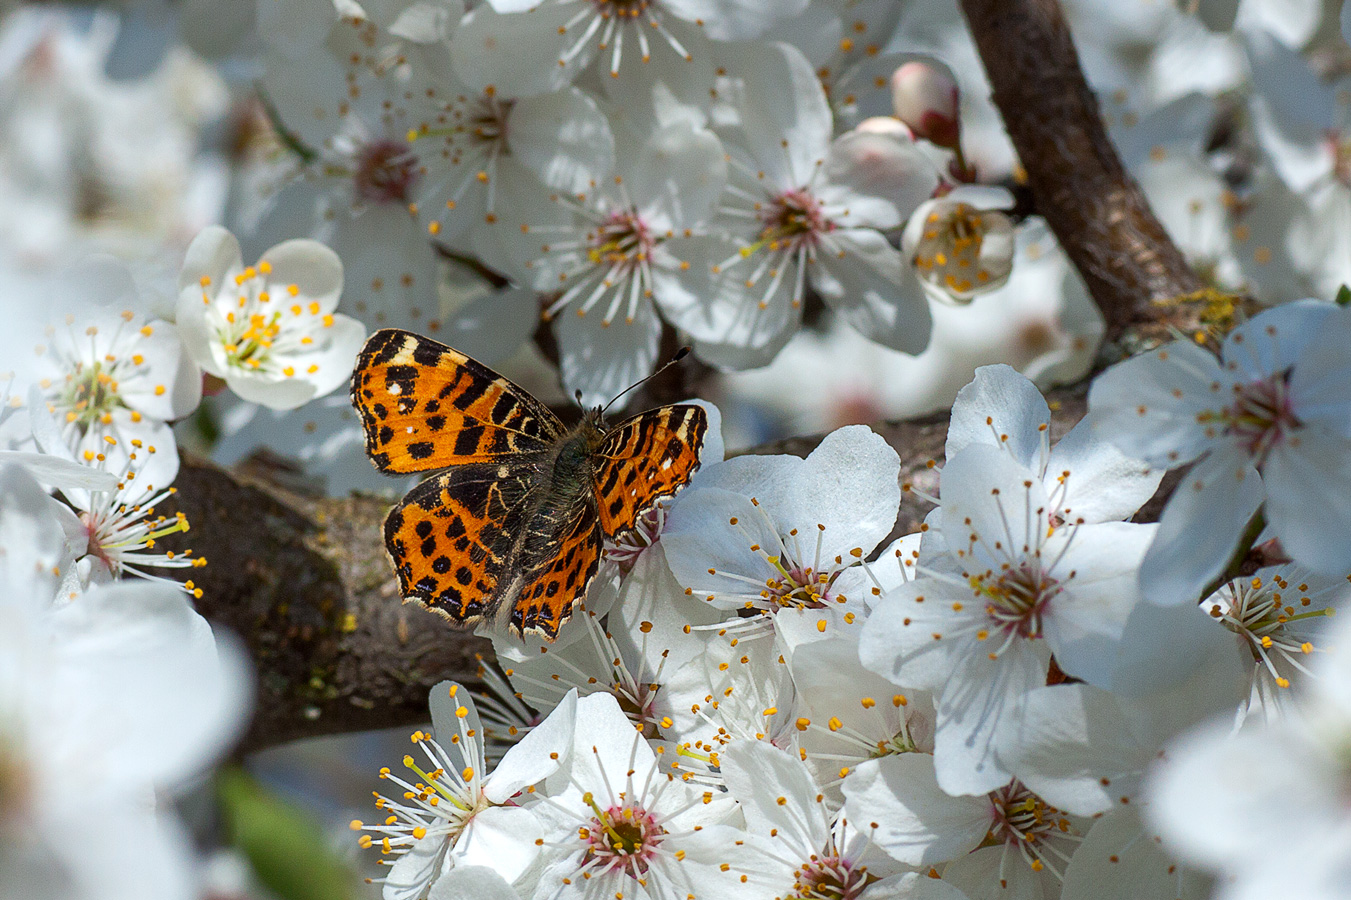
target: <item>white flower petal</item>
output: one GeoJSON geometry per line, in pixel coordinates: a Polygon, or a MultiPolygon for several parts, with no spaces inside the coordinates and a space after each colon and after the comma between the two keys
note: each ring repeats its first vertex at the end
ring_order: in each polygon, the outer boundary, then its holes
{"type": "Polygon", "coordinates": [[[550,714],[510,748],[485,782],[483,789],[484,796],[495,803],[505,803],[526,787],[538,783],[557,771],[563,756],[572,745],[577,715],[577,690],[568,692],[550,714]]]}
{"type": "Polygon", "coordinates": [[[873,840],[888,854],[899,861],[914,866],[934,865],[956,858],[978,847],[992,825],[991,803],[986,796],[952,796],[943,791],[936,780],[933,757],[921,752],[887,756],[858,764],[844,781],[845,813],[855,823],[878,823],[878,827],[870,830],[873,840]]]}
{"type": "Polygon", "coordinates": [[[944,871],[944,880],[965,893],[969,900],[1054,900],[1054,877],[1049,872],[1035,873],[1020,853],[1005,844],[980,849],[951,863],[944,871]]]}
{"type": "Polygon", "coordinates": [[[1127,456],[1094,429],[1091,421],[1082,420],[1052,447],[1046,470],[1047,481],[1064,477],[1063,515],[1070,520],[1082,519],[1089,523],[1128,520],[1155,494],[1164,474],[1164,469],[1152,468],[1140,460],[1127,456]]]}
{"type": "Polygon", "coordinates": [[[711,39],[723,41],[746,41],[758,38],[775,22],[800,14],[808,6],[808,0],[666,0],[666,5],[673,14],[688,21],[699,23],[711,39]]]}
{"type": "Polygon", "coordinates": [[[742,137],[759,167],[765,171],[767,182],[780,190],[806,187],[826,157],[832,134],[832,114],[819,80],[811,65],[797,49],[784,44],[749,44],[739,51],[738,59],[744,73],[744,86],[740,107],[743,122],[742,137]]]}
{"type": "Polygon", "coordinates": [[[739,257],[742,242],[729,237],[703,235],[686,238],[677,236],[667,241],[662,248],[677,261],[678,270],[657,273],[656,300],[666,317],[693,340],[696,356],[711,365],[738,369],[753,368],[771,363],[801,324],[802,307],[792,299],[796,272],[788,272],[768,285],[747,285],[747,272],[739,265],[722,265],[739,257]]]}
{"type": "Polygon", "coordinates": [[[298,302],[317,301],[322,312],[330,312],[335,309],[343,286],[343,265],[336,253],[322,243],[306,239],[283,241],[263,254],[259,262],[271,265],[270,282],[282,285],[295,284],[299,289],[298,302]]]}
{"type": "Polygon", "coordinates": [[[476,900],[520,900],[518,893],[496,870],[486,866],[457,866],[436,882],[432,887],[427,900],[465,900],[469,898],[476,900]]]}
{"type": "Polygon", "coordinates": [[[116,488],[117,479],[112,473],[94,469],[71,460],[59,458],[48,454],[18,451],[0,451],[0,467],[12,464],[22,466],[36,479],[45,484],[57,488],[110,491],[116,488]]]}
{"type": "Polygon", "coordinates": [[[755,833],[774,837],[787,847],[800,854],[797,859],[805,861],[825,847],[829,834],[827,810],[817,799],[818,791],[804,762],[767,742],[743,739],[729,745],[720,752],[721,769],[729,791],[738,800],[749,829],[755,833]]]}
{"type": "Polygon", "coordinates": [[[421,900],[429,885],[438,880],[438,876],[447,865],[447,838],[441,834],[433,834],[416,841],[410,849],[395,860],[385,878],[382,888],[382,900],[421,900]]]}
{"type": "Polygon", "coordinates": [[[1116,445],[1123,452],[1159,467],[1173,467],[1197,458],[1212,442],[1203,423],[1198,422],[1198,414],[1214,409],[1227,399],[1224,394],[1228,382],[1213,354],[1188,341],[1180,341],[1121,362],[1096,377],[1089,391],[1089,417],[1100,436],[1116,445]]]}
{"type": "Polygon", "coordinates": [[[449,60],[457,78],[475,94],[491,87],[496,95],[507,98],[532,97],[560,90],[568,86],[576,74],[577,64],[574,59],[567,65],[560,65],[565,47],[575,39],[560,26],[570,17],[563,5],[544,6],[527,16],[512,15],[492,4],[481,4],[463,17],[449,43],[449,60]],[[551,24],[548,19],[562,20],[551,24]]]}
{"type": "MultiPolygon", "coordinates": [[[[639,298],[631,320],[619,315],[606,326],[602,321],[602,310],[597,309],[585,316],[579,316],[570,308],[562,311],[553,326],[559,345],[562,382],[569,394],[581,390],[583,407],[604,406],[626,389],[651,373],[658,359],[662,323],[649,301],[639,298]]],[[[615,409],[622,409],[629,397],[616,404],[615,409]]]]}
{"type": "Polygon", "coordinates": [[[1351,377],[1351,355],[1346,351],[1351,344],[1351,310],[1339,309],[1319,322],[1318,334],[1302,347],[1289,380],[1290,403],[1300,419],[1306,423],[1315,422],[1347,438],[1351,438],[1351,400],[1345,388],[1351,377]]]}
{"type": "Polygon", "coordinates": [[[1182,866],[1160,847],[1155,834],[1144,829],[1135,806],[1119,809],[1095,821],[1066,868],[1060,900],[1134,900],[1141,897],[1166,897],[1181,900],[1202,900],[1211,896],[1212,884],[1209,879],[1192,869],[1182,866]]]}
{"type": "Polygon", "coordinates": [[[912,872],[888,877],[867,886],[858,900],[970,900],[960,889],[942,880],[931,877],[926,873],[916,873],[912,872]]]}
{"type": "Polygon", "coordinates": [[[1146,600],[1160,605],[1193,604],[1200,602],[1205,587],[1223,572],[1247,523],[1262,503],[1266,493],[1261,478],[1251,464],[1239,452],[1216,451],[1196,464],[1178,485],[1163,512],[1155,538],[1143,561],[1140,576],[1141,589],[1146,600]]]}
{"type": "Polygon", "coordinates": [[[1012,775],[998,756],[998,741],[1001,730],[1018,727],[1022,716],[1022,706],[1030,689],[1044,684],[1049,655],[1044,648],[1029,641],[1016,641],[1004,650],[996,661],[982,654],[983,644],[971,649],[962,668],[954,672],[938,696],[934,759],[938,782],[945,791],[955,794],[984,794],[1006,783],[1012,775]]]}
{"type": "Polygon", "coordinates": [[[1303,300],[1276,306],[1234,328],[1225,338],[1221,353],[1226,368],[1235,371],[1241,380],[1262,380],[1291,368],[1304,360],[1304,350],[1324,332],[1325,327],[1345,317],[1333,304],[1315,300],[1303,300]]]}
{"type": "MultiPolygon", "coordinates": [[[[1066,673],[1102,687],[1110,685],[1115,666],[1116,651],[1128,618],[1139,600],[1138,573],[1141,561],[1155,533],[1155,526],[1120,522],[1078,526],[1054,567],[1056,573],[1068,573],[1065,592],[1050,600],[1043,616],[1045,637],[1059,664],[1066,673]]],[[[1048,546],[1047,554],[1057,552],[1048,546]]]]}
{"type": "Polygon", "coordinates": [[[836,139],[831,146],[824,164],[826,183],[820,190],[821,199],[839,226],[885,229],[897,228],[931,195],[938,184],[938,175],[932,163],[912,141],[892,136],[867,132],[849,132],[836,139]]]}
{"type": "Polygon", "coordinates": [[[967,446],[975,443],[1002,446],[1023,466],[1038,469],[1041,450],[1047,441],[1046,432],[1050,423],[1050,411],[1041,393],[1028,378],[1006,364],[978,367],[972,382],[959,392],[952,406],[945,451],[946,458],[951,459],[967,446]]]}
{"type": "Polygon", "coordinates": [[[721,143],[712,132],[680,123],[659,129],[649,136],[625,180],[642,219],[658,232],[670,233],[694,227],[707,217],[714,202],[722,192],[727,180],[727,162],[721,143]]]}
{"type": "Polygon", "coordinates": [[[1009,455],[991,444],[972,444],[948,461],[944,467],[940,484],[941,508],[940,519],[943,536],[952,551],[966,550],[966,536],[973,534],[982,538],[970,550],[963,567],[979,571],[992,562],[997,566],[1003,557],[995,552],[996,540],[1008,548],[1005,553],[1027,552],[1043,544],[1042,533],[1052,508],[1042,483],[1009,455]]]}
{"type": "Polygon", "coordinates": [[[114,783],[173,785],[202,770],[225,748],[245,718],[247,679],[238,649],[232,644],[217,644],[207,623],[191,609],[185,592],[163,583],[134,581],[102,586],[53,611],[53,623],[63,636],[57,648],[62,660],[69,660],[68,675],[55,685],[55,695],[84,735],[101,744],[99,758],[81,764],[87,776],[114,783]]]}
{"type": "Polygon", "coordinates": [[[470,819],[451,852],[455,868],[475,866],[489,866],[510,882],[516,882],[531,865],[539,854],[538,840],[544,835],[545,827],[530,809],[519,807],[494,806],[480,811],[470,819]]]}
{"type": "Polygon", "coordinates": [[[1221,721],[1191,734],[1169,751],[1167,762],[1150,778],[1148,813],[1152,824],[1162,832],[1166,844],[1190,860],[1210,868],[1236,870],[1255,860],[1278,860],[1285,854],[1300,853],[1299,846],[1312,836],[1340,834],[1345,826],[1345,810],[1328,786],[1339,782],[1335,764],[1301,726],[1288,720],[1278,729],[1232,733],[1232,721],[1221,721]]]}
{"type": "Polygon", "coordinates": [[[830,233],[823,241],[823,247],[809,271],[810,280],[822,297],[843,319],[865,336],[895,350],[917,355],[928,346],[932,325],[928,304],[923,291],[911,268],[880,232],[863,228],[845,228],[830,233]]]}
{"type": "MultiPolygon", "coordinates": [[[[556,93],[517,100],[508,116],[507,125],[511,152],[548,187],[572,194],[585,193],[610,173],[615,161],[614,139],[607,120],[593,99],[575,87],[568,87],[556,93]]],[[[486,11],[487,7],[480,7],[475,13],[486,11]]]]}
{"type": "Polygon", "coordinates": [[[1329,433],[1320,428],[1304,428],[1296,431],[1272,448],[1263,467],[1262,481],[1266,489],[1265,515],[1269,524],[1291,557],[1318,572],[1330,574],[1343,574],[1351,570],[1351,439],[1329,433]]]}

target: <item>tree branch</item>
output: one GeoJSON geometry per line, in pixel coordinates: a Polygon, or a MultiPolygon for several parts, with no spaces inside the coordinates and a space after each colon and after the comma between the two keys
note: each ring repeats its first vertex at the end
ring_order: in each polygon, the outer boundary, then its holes
{"type": "Polygon", "coordinates": [[[1199,293],[1203,286],[1153,214],[1141,190],[1126,171],[1107,134],[1094,95],[1086,81],[1058,0],[962,0],[961,4],[980,53],[998,106],[1027,177],[1038,212],[1045,217],[1106,319],[1108,341],[1120,339],[1128,328],[1143,346],[1169,338],[1171,326],[1190,333],[1197,327],[1196,310],[1176,299],[1199,293]]]}
{"type": "Polygon", "coordinates": [[[303,496],[263,480],[232,474],[198,459],[184,458],[176,483],[175,508],[187,514],[193,531],[176,539],[180,549],[190,546],[209,562],[190,574],[204,593],[196,608],[216,626],[224,626],[242,638],[254,663],[257,681],[255,714],[241,749],[249,751],[303,737],[426,722],[428,689],[443,678],[477,681],[477,653],[492,653],[488,641],[450,630],[438,616],[418,606],[400,604],[399,589],[384,548],[382,523],[390,505],[385,499],[361,495],[338,499],[303,496]]]}

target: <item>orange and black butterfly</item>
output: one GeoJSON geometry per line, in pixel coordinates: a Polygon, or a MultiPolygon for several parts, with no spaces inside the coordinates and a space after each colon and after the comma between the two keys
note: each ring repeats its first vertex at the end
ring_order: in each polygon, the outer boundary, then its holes
{"type": "Polygon", "coordinates": [[[406,601],[418,601],[463,628],[485,621],[520,633],[534,632],[552,641],[597,572],[605,538],[613,539],[634,528],[641,513],[682,488],[696,470],[707,427],[706,411],[698,405],[675,405],[649,410],[607,429],[600,409],[590,410],[570,429],[529,393],[474,360],[442,344],[405,331],[390,329],[372,334],[357,359],[350,392],[364,428],[367,453],[380,471],[399,474],[446,470],[414,487],[386,518],[384,536],[406,601]]]}

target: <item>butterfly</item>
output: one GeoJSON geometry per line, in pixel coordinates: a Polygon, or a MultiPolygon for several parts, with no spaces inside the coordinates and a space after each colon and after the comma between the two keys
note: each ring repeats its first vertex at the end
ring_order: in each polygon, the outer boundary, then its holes
{"type": "Polygon", "coordinates": [[[539,634],[551,642],[595,577],[606,539],[614,540],[635,528],[642,513],[681,489],[697,469],[708,422],[704,408],[691,404],[666,406],[640,413],[609,429],[599,408],[586,411],[578,424],[570,428],[526,391],[459,351],[407,331],[388,329],[373,333],[358,356],[351,383],[351,399],[361,418],[368,456],[381,472],[404,474],[445,470],[414,487],[389,513],[383,530],[405,602],[419,602],[464,629],[487,621],[500,630],[539,634]]]}

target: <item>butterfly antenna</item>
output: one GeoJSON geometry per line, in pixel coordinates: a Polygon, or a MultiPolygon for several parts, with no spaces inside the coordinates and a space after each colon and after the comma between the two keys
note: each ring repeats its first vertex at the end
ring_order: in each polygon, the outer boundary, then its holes
{"type": "Polygon", "coordinates": [[[670,359],[649,375],[636,382],[617,395],[601,409],[602,415],[622,397],[647,382],[655,378],[667,369],[679,362],[688,355],[691,349],[688,345],[679,349],[670,359]]]}

